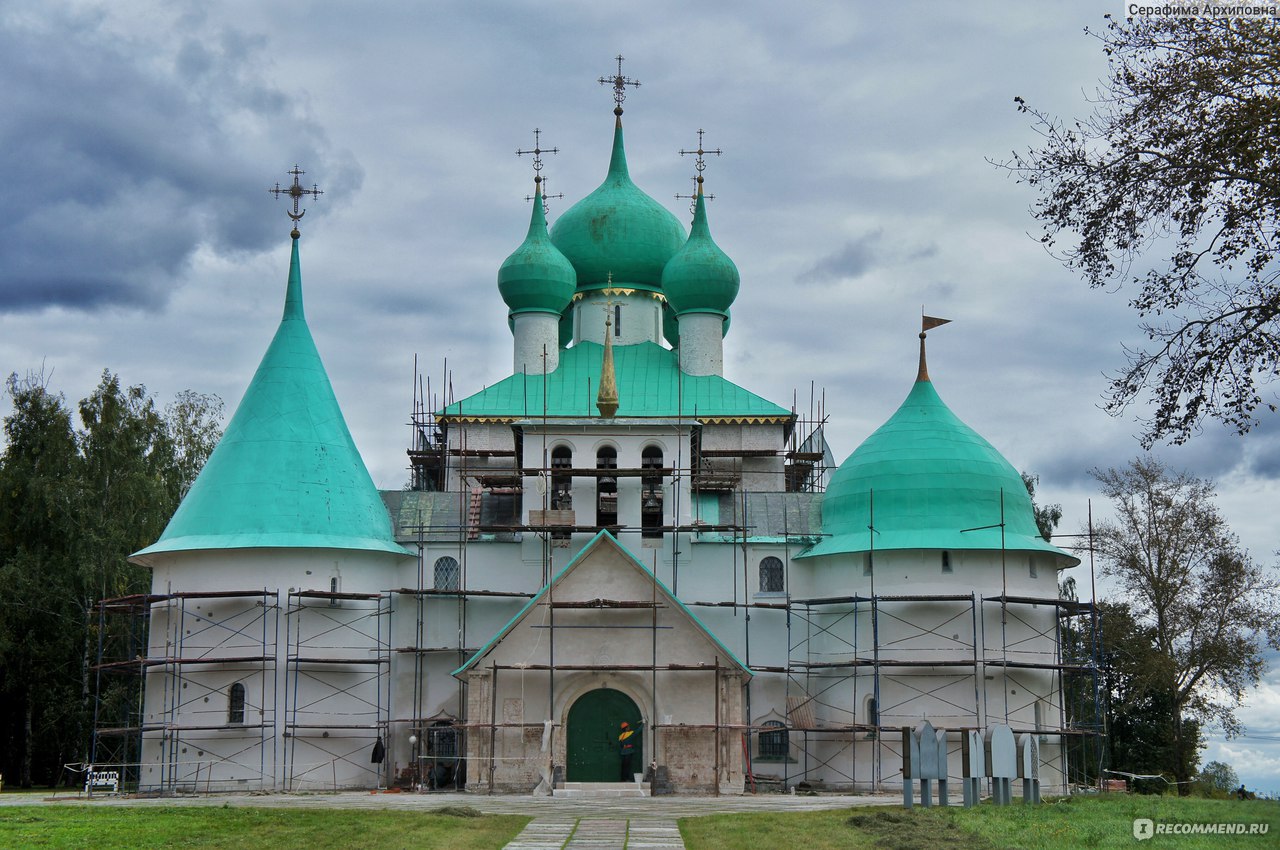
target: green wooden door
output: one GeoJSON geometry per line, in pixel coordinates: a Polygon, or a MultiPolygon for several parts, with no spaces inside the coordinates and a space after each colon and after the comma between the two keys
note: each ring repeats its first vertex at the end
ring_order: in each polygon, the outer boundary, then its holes
{"type": "MultiPolygon", "coordinates": [[[[582,695],[570,709],[568,719],[566,781],[591,782],[621,781],[621,766],[618,742],[620,723],[626,720],[634,729],[641,720],[640,711],[634,702],[622,692],[607,688],[599,688],[582,695]]],[[[642,745],[643,735],[638,735],[632,764],[635,771],[640,772],[645,764],[642,745]]]]}

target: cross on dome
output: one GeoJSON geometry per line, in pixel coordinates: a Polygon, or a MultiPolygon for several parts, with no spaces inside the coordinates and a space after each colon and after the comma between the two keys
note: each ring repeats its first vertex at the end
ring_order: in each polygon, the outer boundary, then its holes
{"type": "Polygon", "coordinates": [[[293,176],[293,182],[291,186],[282,189],[277,181],[275,188],[268,188],[268,192],[275,195],[278,200],[281,195],[288,195],[292,200],[293,208],[292,212],[286,211],[294,223],[294,227],[291,233],[292,239],[298,239],[300,234],[297,228],[297,223],[305,214],[306,210],[299,210],[300,202],[303,196],[309,195],[316,198],[324,192],[314,184],[311,190],[303,188],[300,183],[299,177],[306,173],[296,163],[294,168],[286,173],[293,176]]]}
{"type": "Polygon", "coordinates": [[[626,98],[626,86],[639,87],[641,83],[623,75],[622,68],[623,57],[620,53],[616,58],[618,66],[617,74],[611,77],[599,77],[598,82],[603,85],[610,85],[614,88],[615,114],[620,117],[623,112],[622,104],[626,98]]]}

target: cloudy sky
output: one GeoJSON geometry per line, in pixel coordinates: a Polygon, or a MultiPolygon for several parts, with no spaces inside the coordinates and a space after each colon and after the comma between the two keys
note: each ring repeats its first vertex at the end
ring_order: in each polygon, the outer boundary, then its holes
{"type": "MultiPolygon", "coordinates": [[[[1032,237],[1031,193],[989,163],[1037,141],[1014,96],[1055,115],[1078,116],[1107,65],[1086,27],[1100,28],[1119,2],[737,2],[730,4],[565,2],[91,2],[0,1],[0,365],[5,374],[42,370],[72,403],[90,392],[105,367],[167,401],[183,388],[219,394],[233,410],[278,322],[290,248],[285,204],[266,193],[297,162],[325,194],[304,206],[303,269],[309,321],[358,445],[380,488],[403,485],[415,359],[437,389],[447,368],[459,397],[509,374],[512,347],[495,273],[528,227],[531,158],[514,156],[541,127],[551,193],[551,219],[600,183],[608,161],[613,99],[597,81],[625,54],[624,73],[642,82],[624,104],[629,163],[637,184],[686,220],[692,163],[676,153],[698,143],[725,151],[706,170],[712,232],[743,273],[725,357],[727,377],[783,405],[824,397],[834,452],[841,459],[895,410],[913,381],[920,310],[955,320],[930,335],[931,374],[946,402],[1020,468],[1040,475],[1043,498],[1063,504],[1068,531],[1104,509],[1088,472],[1136,456],[1139,411],[1115,420],[1098,409],[1108,374],[1122,364],[1122,344],[1142,341],[1123,292],[1092,291],[1049,257],[1032,237]]],[[[1168,464],[1217,481],[1224,513],[1258,560],[1275,562],[1274,505],[1280,502],[1280,424],[1271,419],[1244,440],[1212,425],[1186,446],[1157,449],[1168,464]]],[[[1280,674],[1275,671],[1242,715],[1257,738],[1213,743],[1204,757],[1228,759],[1249,782],[1280,791],[1280,674]]]]}

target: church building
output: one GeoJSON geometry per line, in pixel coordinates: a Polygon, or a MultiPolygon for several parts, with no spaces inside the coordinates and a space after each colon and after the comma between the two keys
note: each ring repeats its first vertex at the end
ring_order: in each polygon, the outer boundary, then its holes
{"type": "MultiPolygon", "coordinates": [[[[353,444],[304,315],[299,233],[295,224],[281,323],[220,442],[159,541],[132,556],[154,574],[150,595],[104,602],[103,610],[138,613],[150,624],[144,651],[98,668],[142,674],[145,697],[130,721],[99,717],[94,759],[124,764],[140,790],[309,790],[388,787],[563,795],[609,782],[629,792],[737,794],[791,788],[882,790],[902,787],[902,729],[922,722],[950,731],[950,772],[961,773],[960,732],[1000,725],[1038,736],[1041,782],[1047,793],[1067,791],[1069,751],[1088,720],[1063,697],[1090,665],[1063,652],[1062,625],[1084,609],[1058,597],[1059,572],[1080,562],[1040,537],[1027,491],[1016,468],[945,405],[926,364],[925,332],[942,321],[925,318],[918,363],[901,369],[902,406],[836,468],[823,435],[827,425],[755,394],[726,375],[724,344],[740,282],[739,269],[711,235],[700,140],[690,226],[636,185],[629,174],[622,119],[627,79],[618,65],[611,147],[602,184],[548,224],[539,174],[525,240],[494,268],[513,340],[511,373],[459,399],[415,398],[408,488],[379,493],[353,444]]],[[[306,194],[294,171],[294,218],[306,194]]]]}

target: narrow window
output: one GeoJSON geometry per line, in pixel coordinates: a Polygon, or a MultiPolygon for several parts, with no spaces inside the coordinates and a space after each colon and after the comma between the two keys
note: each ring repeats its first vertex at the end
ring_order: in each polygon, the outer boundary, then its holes
{"type": "Polygon", "coordinates": [[[789,742],[787,730],[783,723],[771,720],[762,724],[762,729],[759,733],[758,751],[760,760],[786,760],[789,755],[789,742]]]}
{"type": "Polygon", "coordinates": [[[873,573],[872,553],[868,552],[863,554],[863,572],[864,576],[871,576],[873,573]]]}
{"type": "Polygon", "coordinates": [[[878,733],[878,729],[880,722],[878,702],[874,696],[870,696],[866,698],[865,707],[865,724],[872,727],[867,736],[870,739],[874,739],[878,733]]]}
{"type": "Polygon", "coordinates": [[[341,607],[341,600],[336,596],[339,592],[340,589],[339,578],[335,576],[330,579],[330,593],[336,595],[331,597],[329,601],[330,607],[341,607]]]}
{"type": "Polygon", "coordinates": [[[1038,574],[1036,560],[1034,556],[1030,555],[1028,557],[1028,562],[1029,578],[1037,578],[1038,574]]]}
{"type": "MultiPolygon", "coordinates": [[[[642,539],[659,539],[663,536],[661,530],[663,515],[663,479],[661,474],[643,474],[641,481],[641,497],[642,501],[641,512],[642,539]]],[[[663,466],[663,454],[661,448],[654,446],[647,446],[642,451],[641,468],[647,472],[661,470],[663,466]]]]}
{"type": "Polygon", "coordinates": [[[455,558],[448,556],[443,556],[436,560],[434,567],[434,586],[436,590],[447,591],[458,591],[461,587],[459,562],[455,558]]]}
{"type": "Polygon", "coordinates": [[[597,526],[614,526],[618,525],[617,504],[617,450],[610,446],[604,446],[598,450],[596,468],[601,471],[597,477],[597,526]]]}
{"type": "Polygon", "coordinates": [[[784,566],[781,560],[773,556],[768,556],[761,560],[759,567],[759,587],[761,593],[784,593],[784,566]]]}
{"type": "Polygon", "coordinates": [[[952,573],[953,570],[949,551],[943,551],[941,554],[941,569],[942,573],[952,573]]]}
{"type": "MultiPolygon", "coordinates": [[[[551,454],[551,491],[550,506],[552,510],[565,511],[572,510],[572,477],[569,473],[573,465],[572,450],[567,446],[560,445],[554,448],[551,454]]],[[[567,530],[554,530],[551,534],[552,539],[567,539],[570,535],[567,530]]]]}
{"type": "Polygon", "coordinates": [[[615,338],[621,338],[621,326],[622,306],[619,304],[614,306],[614,334],[615,338]]]}
{"type": "Polygon", "coordinates": [[[231,685],[228,696],[228,724],[243,724],[245,720],[245,688],[243,684],[238,682],[231,685]]]}

